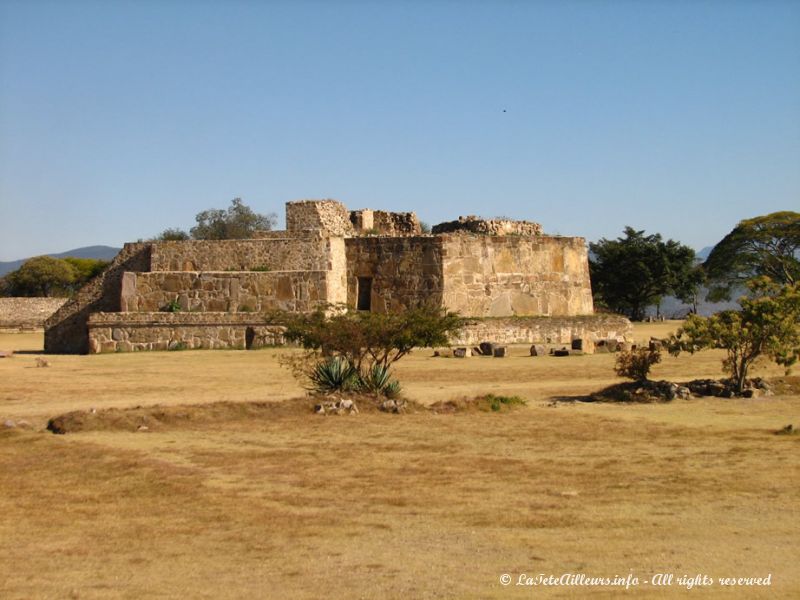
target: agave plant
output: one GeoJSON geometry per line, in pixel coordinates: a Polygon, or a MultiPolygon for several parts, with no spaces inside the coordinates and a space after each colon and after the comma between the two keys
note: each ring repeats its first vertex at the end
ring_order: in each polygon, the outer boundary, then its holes
{"type": "Polygon", "coordinates": [[[309,373],[309,378],[311,381],[312,389],[320,393],[355,391],[359,388],[360,380],[358,372],[344,357],[335,356],[316,363],[309,373]]]}
{"type": "Polygon", "coordinates": [[[398,396],[400,392],[400,385],[398,381],[392,378],[388,367],[380,364],[375,363],[360,374],[361,389],[379,395],[383,395],[390,398],[398,396]]]}

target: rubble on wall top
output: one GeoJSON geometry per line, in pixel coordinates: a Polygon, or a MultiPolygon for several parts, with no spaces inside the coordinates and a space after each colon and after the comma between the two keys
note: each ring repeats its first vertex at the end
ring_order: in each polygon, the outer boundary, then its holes
{"type": "Polygon", "coordinates": [[[516,235],[521,236],[537,236],[543,233],[541,224],[529,221],[521,221],[506,219],[484,219],[473,215],[461,216],[455,221],[446,222],[435,225],[432,229],[432,234],[455,233],[470,233],[494,236],[516,235]]]}

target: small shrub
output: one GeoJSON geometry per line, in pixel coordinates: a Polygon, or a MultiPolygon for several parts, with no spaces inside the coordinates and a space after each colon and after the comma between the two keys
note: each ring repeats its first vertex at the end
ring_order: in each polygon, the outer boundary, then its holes
{"type": "Polygon", "coordinates": [[[250,269],[251,271],[260,272],[267,272],[271,271],[271,268],[267,265],[260,265],[254,267],[250,269]]]}
{"type": "Polygon", "coordinates": [[[169,302],[162,310],[165,312],[175,313],[181,311],[181,307],[177,298],[169,302]]]}
{"type": "Polygon", "coordinates": [[[313,366],[308,374],[313,390],[322,393],[356,391],[360,388],[360,379],[358,371],[346,358],[335,356],[317,363],[313,366]]]}
{"type": "Polygon", "coordinates": [[[503,406],[525,405],[527,403],[523,399],[517,396],[497,396],[493,394],[487,394],[484,398],[489,404],[490,409],[495,412],[500,411],[503,406]]]}
{"type": "Polygon", "coordinates": [[[657,349],[651,350],[648,348],[642,347],[634,350],[620,352],[617,357],[615,365],[615,371],[617,375],[636,381],[643,381],[647,380],[651,367],[661,361],[661,351],[657,349]]]}

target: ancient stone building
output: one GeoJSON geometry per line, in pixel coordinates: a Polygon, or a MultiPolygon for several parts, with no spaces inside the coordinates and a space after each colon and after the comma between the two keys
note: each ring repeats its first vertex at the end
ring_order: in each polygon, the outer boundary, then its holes
{"type": "Polygon", "coordinates": [[[286,231],[266,231],[249,240],[151,242],[126,244],[109,268],[85,287],[46,322],[45,350],[60,353],[87,353],[184,348],[250,348],[278,342],[281,332],[265,324],[264,313],[271,310],[309,311],[326,304],[345,304],[352,310],[395,311],[430,303],[480,319],[464,334],[464,341],[491,334],[508,342],[549,341],[567,343],[574,337],[613,337],[627,330],[627,320],[614,317],[594,317],[586,248],[583,238],[545,236],[537,223],[467,218],[433,227],[433,234],[423,234],[416,214],[366,210],[349,211],[336,200],[289,202],[286,206],[286,231]]]}

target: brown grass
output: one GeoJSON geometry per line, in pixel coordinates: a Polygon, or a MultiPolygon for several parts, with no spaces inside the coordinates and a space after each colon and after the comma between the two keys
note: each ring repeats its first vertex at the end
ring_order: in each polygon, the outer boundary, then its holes
{"type": "MultiPolygon", "coordinates": [[[[612,357],[529,358],[526,348],[515,348],[510,358],[438,359],[421,350],[398,365],[407,395],[426,404],[490,393],[523,396],[529,403],[513,411],[398,415],[365,413],[352,417],[318,417],[292,404],[272,406],[264,402],[298,396],[300,389],[276,365],[272,352],[188,352],[52,358],[50,369],[35,369],[33,353],[0,360],[0,418],[26,418],[41,428],[48,417],[68,410],[143,407],[119,414],[173,414],[146,434],[112,428],[58,436],[36,431],[0,430],[0,598],[445,598],[618,597],[620,590],[501,587],[500,574],[577,572],[603,576],[659,574],[772,577],[772,588],[705,588],[703,597],[798,597],[798,487],[800,436],[773,435],[786,424],[800,425],[796,393],[755,400],[707,399],[643,405],[551,404],[552,397],[581,394],[615,382],[612,357]],[[198,419],[173,418],[184,411],[197,411],[198,419]]],[[[665,358],[655,377],[720,376],[718,352],[677,359],[665,358]]],[[[643,587],[628,593],[638,597],[685,597],[686,590],[676,585],[659,590],[643,587]]],[[[0,348],[15,347],[13,336],[0,336],[0,348]]]]}

